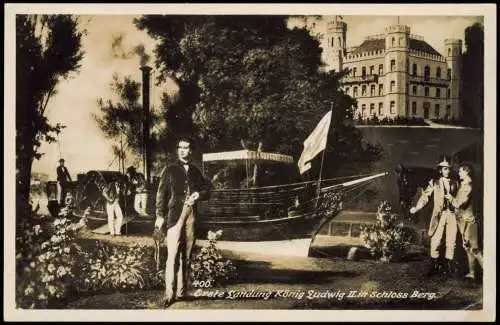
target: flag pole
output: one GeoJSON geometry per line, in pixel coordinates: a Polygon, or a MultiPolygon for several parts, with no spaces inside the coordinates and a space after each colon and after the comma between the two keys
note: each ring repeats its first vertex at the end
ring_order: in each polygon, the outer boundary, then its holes
{"type": "MultiPolygon", "coordinates": [[[[320,194],[321,192],[321,188],[322,172],[323,168],[324,160],[326,150],[326,146],[322,153],[322,157],[321,162],[319,175],[317,188],[316,199],[316,207],[318,206],[320,194]]],[[[332,116],[333,114],[333,102],[332,100],[330,109],[332,112],[332,116]]],[[[330,124],[331,126],[331,123],[330,124]]]]}

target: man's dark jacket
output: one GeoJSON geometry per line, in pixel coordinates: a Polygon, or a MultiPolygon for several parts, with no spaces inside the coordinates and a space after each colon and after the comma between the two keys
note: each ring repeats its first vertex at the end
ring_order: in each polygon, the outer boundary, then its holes
{"type": "MultiPolygon", "coordinates": [[[[190,163],[187,173],[182,163],[179,161],[164,168],[161,174],[160,180],[156,197],[156,217],[161,217],[166,219],[166,230],[176,224],[181,214],[185,199],[191,194],[195,192],[199,193],[199,200],[205,200],[209,198],[211,186],[209,182],[204,177],[198,168],[190,163]]],[[[196,216],[196,208],[195,213],[196,216]]]]}

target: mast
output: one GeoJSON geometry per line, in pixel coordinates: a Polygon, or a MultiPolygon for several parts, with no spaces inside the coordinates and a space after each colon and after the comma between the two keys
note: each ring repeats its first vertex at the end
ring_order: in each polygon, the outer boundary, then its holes
{"type": "Polygon", "coordinates": [[[149,184],[151,181],[151,160],[149,144],[150,112],[150,73],[152,68],[146,65],[145,65],[140,68],[142,72],[143,85],[142,89],[143,113],[143,124],[142,128],[143,138],[143,170],[146,181],[149,184]]]}

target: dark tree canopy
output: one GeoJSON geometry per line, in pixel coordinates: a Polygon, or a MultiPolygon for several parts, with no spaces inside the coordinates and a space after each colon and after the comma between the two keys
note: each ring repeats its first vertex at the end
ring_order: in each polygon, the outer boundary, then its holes
{"type": "Polygon", "coordinates": [[[466,50],[463,55],[462,66],[462,79],[461,95],[460,95],[463,114],[462,119],[469,125],[475,127],[483,127],[484,119],[484,30],[483,25],[479,23],[475,23],[465,29],[465,40],[466,50]]]}
{"type": "Polygon", "coordinates": [[[81,43],[85,31],[79,30],[79,18],[68,15],[16,15],[16,161],[16,175],[17,195],[20,204],[26,204],[29,199],[31,168],[34,159],[39,159],[42,155],[39,149],[43,141],[51,142],[55,141],[55,135],[60,132],[63,126],[58,124],[51,125],[46,116],[46,111],[50,99],[56,92],[56,87],[61,80],[69,78],[72,73],[78,71],[84,54],[81,43]]]}
{"type": "Polygon", "coordinates": [[[167,125],[167,132],[163,138],[166,142],[173,138],[168,135],[187,131],[197,135],[204,146],[203,151],[239,150],[242,141],[251,149],[256,149],[261,142],[265,151],[274,151],[291,154],[298,158],[303,148],[303,141],[333,104],[333,117],[327,159],[330,163],[329,173],[336,173],[340,167],[373,161],[379,154],[378,149],[362,143],[361,134],[349,123],[355,101],[339,90],[339,80],[344,72],[321,72],[321,51],[319,41],[303,28],[288,29],[286,16],[155,16],[142,16],[136,23],[137,27],[144,30],[159,42],[155,50],[156,58],[155,66],[160,72],[160,81],[170,77],[178,84],[180,91],[176,101],[169,102],[164,115],[167,125]]]}

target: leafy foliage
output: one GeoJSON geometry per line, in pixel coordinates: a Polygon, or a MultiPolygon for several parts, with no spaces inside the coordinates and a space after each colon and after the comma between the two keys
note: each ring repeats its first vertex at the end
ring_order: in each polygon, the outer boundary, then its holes
{"type": "Polygon", "coordinates": [[[52,142],[56,140],[55,136],[65,127],[60,124],[51,125],[46,116],[47,107],[50,99],[56,92],[56,86],[63,79],[68,79],[72,72],[77,72],[84,54],[81,43],[85,31],[79,29],[79,18],[68,15],[16,15],[16,149],[16,179],[19,204],[27,204],[29,197],[29,191],[31,167],[34,159],[39,159],[43,154],[38,150],[43,142],[52,142]]]}
{"type": "Polygon", "coordinates": [[[409,117],[409,118],[402,116],[397,116],[393,118],[389,117],[380,118],[375,115],[369,118],[362,118],[359,114],[355,122],[356,125],[419,125],[424,126],[428,125],[423,118],[415,117],[409,117]]]}
{"type": "Polygon", "coordinates": [[[65,209],[61,213],[59,218],[55,219],[48,229],[44,230],[41,225],[27,222],[21,224],[16,239],[16,303],[19,308],[44,308],[49,307],[68,297],[74,289],[75,274],[79,266],[75,257],[80,253],[80,246],[75,243],[76,233],[81,226],[71,222],[67,217],[71,211],[65,209]]]}
{"type": "Polygon", "coordinates": [[[463,115],[462,118],[464,122],[473,127],[483,127],[484,120],[484,26],[478,22],[465,29],[465,40],[466,50],[463,55],[462,60],[461,91],[460,96],[463,115]]]}
{"type": "Polygon", "coordinates": [[[377,222],[373,225],[361,226],[361,237],[364,242],[366,247],[370,249],[372,255],[379,257],[381,261],[386,262],[398,260],[406,251],[410,243],[411,237],[411,233],[405,228],[403,223],[399,221],[399,216],[392,211],[392,208],[387,201],[382,201],[378,208],[377,215],[377,222]]]}
{"type": "Polygon", "coordinates": [[[198,281],[207,281],[214,284],[220,284],[235,278],[237,274],[237,270],[230,259],[225,259],[217,247],[217,241],[223,233],[221,229],[216,232],[209,231],[207,239],[208,239],[208,244],[199,251],[191,262],[190,267],[190,275],[193,282],[198,281]]]}

